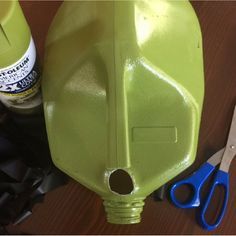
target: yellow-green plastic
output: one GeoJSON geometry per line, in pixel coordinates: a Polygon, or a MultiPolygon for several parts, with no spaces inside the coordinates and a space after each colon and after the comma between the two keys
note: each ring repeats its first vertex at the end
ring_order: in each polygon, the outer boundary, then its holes
{"type": "Polygon", "coordinates": [[[192,164],[195,158],[204,91],[204,80],[201,30],[197,18],[190,3],[185,1],[148,0],[136,1],[84,1],[64,2],[58,12],[50,28],[47,39],[43,78],[43,99],[49,143],[53,161],[59,168],[76,180],[102,197],[109,222],[119,224],[128,224],[140,222],[140,214],[143,208],[145,198],[156,189],[174,177],[192,164]],[[122,193],[130,187],[130,178],[133,183],[133,187],[128,194],[122,193]],[[111,179],[112,174],[116,180],[111,179]]]}
{"type": "Polygon", "coordinates": [[[31,36],[30,30],[18,1],[14,0],[10,0],[6,1],[0,1],[0,69],[8,66],[14,63],[21,58],[27,49],[28,48],[31,36]]]}

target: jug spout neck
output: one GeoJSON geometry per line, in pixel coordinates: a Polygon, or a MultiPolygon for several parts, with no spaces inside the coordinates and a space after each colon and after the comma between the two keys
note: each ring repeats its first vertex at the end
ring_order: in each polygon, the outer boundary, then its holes
{"type": "Polygon", "coordinates": [[[107,214],[107,220],[109,223],[116,224],[135,224],[140,222],[141,220],[141,213],[143,209],[144,203],[144,198],[138,198],[125,202],[127,201],[116,200],[104,199],[103,203],[105,207],[105,210],[107,214]]]}

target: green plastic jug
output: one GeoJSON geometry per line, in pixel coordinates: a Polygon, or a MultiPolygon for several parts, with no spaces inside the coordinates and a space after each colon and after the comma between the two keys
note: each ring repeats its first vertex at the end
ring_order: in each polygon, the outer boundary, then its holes
{"type": "Polygon", "coordinates": [[[40,88],[40,74],[34,42],[31,36],[31,33],[20,6],[19,2],[15,0],[10,0],[8,1],[0,1],[0,98],[1,102],[11,110],[21,113],[30,113],[38,111],[42,102],[40,88]]]}
{"type": "Polygon", "coordinates": [[[197,18],[189,2],[184,1],[147,0],[138,1],[106,1],[98,2],[86,1],[64,2],[60,8],[50,28],[47,38],[43,77],[43,98],[47,129],[51,153],[54,162],[60,169],[85,186],[100,195],[104,201],[108,222],[119,224],[128,224],[140,222],[140,214],[143,208],[145,198],[156,189],[174,177],[192,164],[195,158],[204,91],[204,80],[201,32],[197,18]]]}

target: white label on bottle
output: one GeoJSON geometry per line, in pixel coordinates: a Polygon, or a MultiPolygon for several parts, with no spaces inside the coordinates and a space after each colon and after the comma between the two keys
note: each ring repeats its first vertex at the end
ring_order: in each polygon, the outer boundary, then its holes
{"type": "Polygon", "coordinates": [[[38,66],[36,58],[36,51],[34,43],[32,38],[31,38],[29,46],[27,50],[23,56],[15,63],[7,67],[0,69],[0,99],[5,105],[9,107],[26,108],[31,108],[36,106],[41,103],[41,98],[39,94],[40,92],[40,75],[38,66]]]}

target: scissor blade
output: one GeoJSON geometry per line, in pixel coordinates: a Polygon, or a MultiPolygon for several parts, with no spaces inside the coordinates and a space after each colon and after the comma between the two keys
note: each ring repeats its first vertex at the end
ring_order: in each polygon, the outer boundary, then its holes
{"type": "Polygon", "coordinates": [[[231,125],[227,142],[225,149],[225,151],[222,158],[220,169],[226,172],[228,172],[231,162],[236,155],[236,107],[235,105],[234,112],[232,120],[231,125]]]}
{"type": "Polygon", "coordinates": [[[207,162],[214,166],[216,166],[221,162],[225,149],[226,148],[223,148],[221,149],[213,155],[207,160],[207,162]]]}
{"type": "MultiPolygon", "coordinates": [[[[234,112],[232,120],[230,129],[227,143],[226,148],[229,147],[233,146],[232,145],[236,146],[236,107],[235,105],[234,112]]],[[[235,149],[236,151],[236,148],[235,149]]]]}

